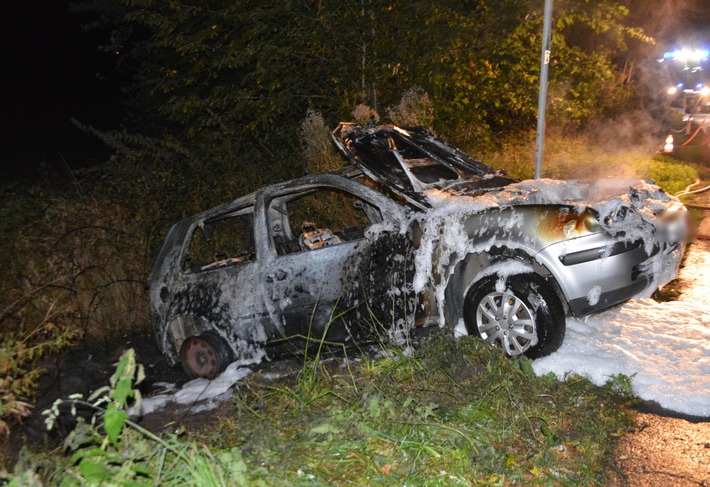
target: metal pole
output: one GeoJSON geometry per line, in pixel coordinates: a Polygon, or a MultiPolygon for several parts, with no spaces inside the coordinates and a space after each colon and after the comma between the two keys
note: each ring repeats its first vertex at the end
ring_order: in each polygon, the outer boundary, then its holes
{"type": "Polygon", "coordinates": [[[536,139],[536,155],[534,176],[535,180],[541,177],[545,126],[545,119],[548,77],[548,70],[550,59],[551,26],[552,10],[552,0],[545,0],[544,11],[543,38],[541,53],[540,84],[538,106],[537,132],[536,139]]]}

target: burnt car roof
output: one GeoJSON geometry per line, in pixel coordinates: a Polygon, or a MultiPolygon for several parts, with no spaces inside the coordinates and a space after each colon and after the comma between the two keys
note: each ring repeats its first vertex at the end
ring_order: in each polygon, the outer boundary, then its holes
{"type": "Polygon", "coordinates": [[[369,176],[419,207],[432,207],[425,193],[429,190],[444,190],[456,193],[473,194],[495,190],[517,181],[452,146],[424,128],[402,128],[392,125],[372,124],[364,127],[356,124],[342,122],[333,132],[333,138],[337,146],[347,159],[369,176]]]}

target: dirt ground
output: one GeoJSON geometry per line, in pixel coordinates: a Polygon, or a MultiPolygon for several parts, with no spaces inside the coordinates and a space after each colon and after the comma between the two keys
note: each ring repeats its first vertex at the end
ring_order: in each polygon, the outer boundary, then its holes
{"type": "Polygon", "coordinates": [[[636,413],[635,424],[620,441],[615,453],[613,463],[608,472],[610,486],[656,487],[665,486],[689,487],[694,486],[710,487],[710,423],[706,418],[703,422],[664,416],[649,412],[640,411],[636,413]]]}

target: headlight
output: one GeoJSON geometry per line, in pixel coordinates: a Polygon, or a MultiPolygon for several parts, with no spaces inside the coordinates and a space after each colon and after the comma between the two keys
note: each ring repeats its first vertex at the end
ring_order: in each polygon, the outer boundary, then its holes
{"type": "Polygon", "coordinates": [[[574,238],[599,231],[598,223],[596,213],[592,210],[586,209],[580,213],[578,213],[568,208],[562,208],[558,211],[552,211],[545,214],[541,220],[539,228],[540,237],[550,240],[556,241],[574,238]]]}
{"type": "Polygon", "coordinates": [[[613,226],[624,221],[631,211],[635,211],[630,208],[625,206],[619,206],[605,217],[604,222],[607,226],[613,226]]]}

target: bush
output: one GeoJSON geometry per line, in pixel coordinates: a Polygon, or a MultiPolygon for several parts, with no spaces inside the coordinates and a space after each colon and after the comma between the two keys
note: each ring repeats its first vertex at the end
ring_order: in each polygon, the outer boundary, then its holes
{"type": "Polygon", "coordinates": [[[656,156],[651,160],[649,169],[646,176],[671,194],[675,194],[683,190],[700,176],[696,167],[691,164],[682,162],[665,156],[656,156]]]}
{"type": "Polygon", "coordinates": [[[402,96],[400,103],[387,109],[387,115],[393,124],[403,127],[416,127],[420,126],[431,130],[434,123],[434,109],[433,104],[428,95],[424,90],[418,87],[414,87],[406,91],[402,96]]]}
{"type": "Polygon", "coordinates": [[[309,109],[301,125],[300,137],[302,154],[306,165],[306,171],[309,173],[324,173],[338,168],[343,166],[345,162],[341,155],[336,151],[331,138],[331,132],[326,125],[321,113],[311,109],[309,109]]]}

